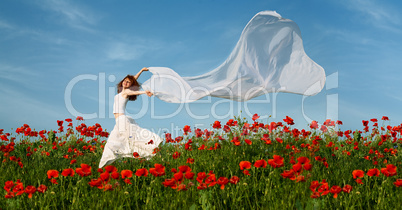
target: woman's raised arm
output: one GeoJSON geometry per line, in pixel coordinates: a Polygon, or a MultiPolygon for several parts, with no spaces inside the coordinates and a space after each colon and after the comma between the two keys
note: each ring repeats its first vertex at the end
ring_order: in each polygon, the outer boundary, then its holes
{"type": "Polygon", "coordinates": [[[122,92],[122,95],[128,96],[135,95],[147,94],[149,97],[153,95],[154,94],[149,91],[150,90],[142,91],[136,91],[128,89],[124,89],[122,92]]]}
{"type": "Polygon", "coordinates": [[[148,71],[150,70],[146,67],[143,68],[133,77],[137,80],[139,76],[140,76],[143,71],[148,71]]]}

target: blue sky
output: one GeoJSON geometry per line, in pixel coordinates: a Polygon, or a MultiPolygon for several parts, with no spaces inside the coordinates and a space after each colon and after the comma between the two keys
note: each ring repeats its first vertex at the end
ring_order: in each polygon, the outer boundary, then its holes
{"type": "MultiPolygon", "coordinates": [[[[362,129],[361,121],[388,116],[393,126],[402,123],[401,67],[400,62],[402,47],[402,16],[399,12],[402,8],[401,1],[353,0],[316,0],[294,1],[287,0],[241,1],[187,1],[77,1],[40,0],[36,1],[0,0],[0,127],[9,133],[26,123],[37,130],[57,129],[57,120],[72,118],[78,113],[96,115],[84,122],[90,126],[97,122],[110,131],[114,125],[111,108],[115,84],[127,74],[135,74],[144,66],[159,66],[170,67],[183,76],[195,76],[209,71],[220,65],[228,56],[236,44],[245,25],[259,11],[274,10],[284,17],[294,21],[300,26],[306,54],[324,68],[328,77],[327,83],[322,92],[312,97],[283,93],[261,96],[247,103],[234,102],[222,99],[208,98],[187,105],[171,104],[153,98],[142,97],[127,105],[128,112],[135,117],[138,124],[162,135],[163,131],[173,132],[187,125],[206,128],[216,119],[223,122],[240,114],[250,120],[254,112],[262,116],[261,122],[280,121],[287,115],[294,119],[298,128],[306,128],[311,119],[323,122],[327,118],[337,118],[343,122],[341,129],[362,129]],[[71,100],[72,110],[66,101],[66,93],[71,100]]],[[[138,81],[143,82],[152,75],[145,71],[138,81]]]]}

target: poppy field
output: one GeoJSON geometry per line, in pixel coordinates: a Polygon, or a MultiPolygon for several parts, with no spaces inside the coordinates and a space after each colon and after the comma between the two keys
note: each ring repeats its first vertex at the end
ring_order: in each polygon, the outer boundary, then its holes
{"type": "MultiPolygon", "coordinates": [[[[82,118],[59,120],[55,130],[36,131],[26,124],[16,129],[14,133],[7,133],[0,128],[0,174],[1,194],[0,207],[6,209],[49,208],[71,208],[75,209],[94,208],[139,208],[152,209],[161,208],[176,209],[180,208],[189,209],[318,209],[322,208],[393,209],[402,204],[402,157],[399,149],[402,142],[402,124],[393,126],[388,118],[362,120],[362,130],[342,130],[342,122],[327,120],[323,122],[311,121],[307,130],[295,128],[293,119],[288,116],[280,122],[263,122],[256,113],[249,122],[239,116],[224,122],[216,121],[211,123],[211,129],[204,130],[187,125],[183,127],[181,136],[173,136],[169,133],[164,134],[164,142],[154,151],[155,156],[148,159],[139,157],[135,152],[132,158],[119,159],[112,164],[98,169],[99,161],[109,133],[100,124],[86,125],[82,118]]],[[[148,144],[154,144],[151,138],[148,144]]]]}

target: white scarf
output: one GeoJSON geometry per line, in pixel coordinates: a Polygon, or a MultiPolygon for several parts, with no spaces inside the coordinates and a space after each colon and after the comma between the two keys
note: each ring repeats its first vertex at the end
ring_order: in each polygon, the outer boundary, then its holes
{"type": "Polygon", "coordinates": [[[176,103],[183,103],[192,102],[206,96],[210,96],[224,98],[239,101],[244,101],[272,92],[284,92],[308,95],[314,95],[320,92],[324,86],[325,82],[325,74],[324,69],[308,57],[304,50],[300,31],[296,23],[288,19],[282,18],[279,14],[274,11],[262,11],[255,15],[245,27],[237,44],[232,52],[225,62],[215,69],[203,75],[191,77],[182,77],[170,68],[162,67],[150,67],[149,69],[153,76],[142,85],[144,90],[149,90],[160,99],[167,102],[176,103]]]}

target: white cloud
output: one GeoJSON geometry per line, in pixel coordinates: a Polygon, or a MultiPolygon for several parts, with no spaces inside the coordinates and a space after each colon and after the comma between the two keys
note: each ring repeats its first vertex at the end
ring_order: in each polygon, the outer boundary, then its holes
{"type": "Polygon", "coordinates": [[[115,37],[105,42],[105,52],[108,59],[113,60],[119,60],[123,61],[136,60],[140,58],[145,54],[150,52],[154,52],[161,49],[169,49],[163,41],[152,39],[137,37],[131,37],[127,35],[121,34],[115,35],[117,34],[111,34],[110,37],[115,37]]]}
{"type": "Polygon", "coordinates": [[[349,43],[365,45],[369,44],[373,44],[377,42],[377,41],[371,38],[370,37],[358,32],[345,30],[343,29],[332,29],[325,26],[323,26],[322,28],[321,26],[321,31],[324,32],[332,37],[336,37],[336,38],[349,43]]]}
{"type": "Polygon", "coordinates": [[[52,11],[62,16],[69,26],[82,30],[90,32],[95,32],[90,26],[96,25],[100,18],[100,17],[91,10],[87,8],[82,5],[80,5],[75,2],[64,0],[43,0],[41,6],[46,10],[52,11]]]}
{"type": "Polygon", "coordinates": [[[364,17],[363,18],[362,21],[372,25],[378,28],[380,28],[398,33],[402,33],[401,26],[401,19],[400,12],[396,10],[392,7],[386,4],[386,1],[366,0],[348,0],[346,1],[342,1],[346,8],[357,12],[364,17]]]}
{"type": "Polygon", "coordinates": [[[4,20],[1,20],[0,18],[0,28],[8,29],[12,29],[15,27],[13,26],[9,23],[4,20]]]}
{"type": "Polygon", "coordinates": [[[0,79],[4,79],[19,83],[26,83],[24,84],[30,83],[30,85],[32,80],[36,75],[31,71],[30,71],[23,67],[15,66],[7,65],[9,64],[0,63],[0,79]]]}
{"type": "Polygon", "coordinates": [[[111,43],[109,48],[107,51],[107,57],[112,60],[135,60],[141,57],[146,49],[145,46],[132,44],[128,44],[120,42],[114,42],[116,43],[111,43]]]}

